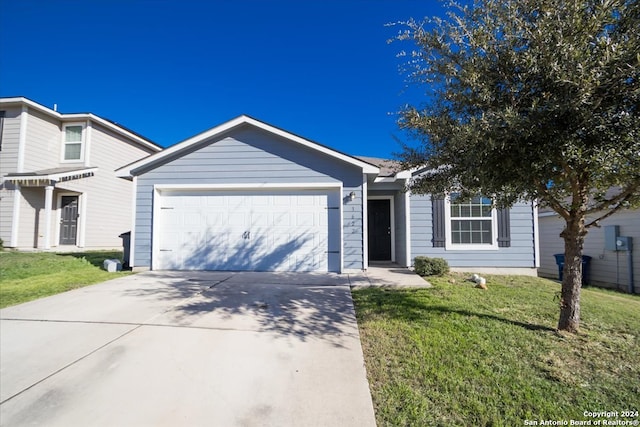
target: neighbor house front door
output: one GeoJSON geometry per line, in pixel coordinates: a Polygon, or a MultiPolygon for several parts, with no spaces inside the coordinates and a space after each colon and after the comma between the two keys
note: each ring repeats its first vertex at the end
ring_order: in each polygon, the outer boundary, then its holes
{"type": "Polygon", "coordinates": [[[391,202],[387,199],[370,199],[368,202],[368,239],[369,259],[373,261],[390,261],[392,258],[391,241],[391,202]]]}
{"type": "Polygon", "coordinates": [[[78,216],[78,196],[61,196],[61,204],[60,208],[61,210],[60,233],[60,245],[76,245],[78,216]]]}

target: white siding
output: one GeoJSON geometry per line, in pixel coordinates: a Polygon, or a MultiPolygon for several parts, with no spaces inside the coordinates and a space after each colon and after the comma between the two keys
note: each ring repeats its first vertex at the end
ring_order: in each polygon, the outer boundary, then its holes
{"type": "MultiPolygon", "coordinates": [[[[118,235],[131,229],[131,198],[133,189],[131,182],[116,177],[115,170],[150,154],[152,150],[136,144],[100,125],[93,123],[91,132],[85,135],[85,153],[90,153],[89,162],[61,162],[62,142],[62,120],[29,107],[25,136],[24,161],[22,172],[31,172],[62,167],[98,167],[94,176],[75,180],[56,183],[53,198],[50,243],[54,249],[58,244],[59,211],[58,204],[60,194],[75,194],[80,196],[80,225],[84,230],[84,244],[85,248],[120,247],[122,242],[118,235]]],[[[17,246],[25,248],[44,247],[44,203],[45,193],[44,188],[22,186],[17,246]]],[[[2,109],[6,111],[4,127],[2,151],[0,155],[0,171],[2,175],[18,172],[18,142],[20,138],[20,114],[22,106],[18,105],[2,109]]],[[[0,235],[5,245],[9,244],[13,230],[12,226],[14,193],[12,184],[5,184],[0,189],[0,235]]]]}
{"type": "MultiPolygon", "coordinates": [[[[586,237],[584,248],[584,255],[591,256],[590,275],[591,281],[605,286],[624,290],[628,290],[628,273],[627,252],[605,251],[604,238],[604,226],[611,225],[618,225],[620,236],[629,236],[633,238],[636,250],[633,254],[633,265],[635,276],[635,284],[636,292],[639,292],[638,278],[640,274],[640,226],[640,209],[622,211],[605,220],[601,221],[601,228],[590,228],[586,237]]],[[[541,256],[539,274],[546,277],[558,278],[558,269],[553,255],[564,253],[564,242],[559,235],[565,225],[564,221],[557,215],[539,217],[540,237],[540,250],[541,256]]]]}
{"type": "Polygon", "coordinates": [[[94,123],[91,131],[90,152],[90,165],[99,167],[93,177],[60,183],[56,187],[62,191],[70,191],[87,194],[86,212],[85,247],[121,247],[121,240],[118,236],[123,232],[130,231],[132,210],[131,201],[133,188],[132,182],[116,177],[115,170],[124,165],[146,156],[149,152],[129,143],[125,139],[94,123]]]}
{"type": "MultiPolygon", "coordinates": [[[[27,123],[27,129],[24,165],[24,171],[29,172],[46,169],[60,167],[61,134],[60,131],[60,121],[50,117],[33,109],[29,109],[29,115],[27,123]]],[[[74,166],[74,164],[69,164],[66,166],[74,166]]]]}
{"type": "Polygon", "coordinates": [[[20,212],[20,220],[18,238],[18,247],[25,248],[30,248],[41,247],[43,244],[43,238],[45,226],[44,219],[44,210],[45,192],[43,187],[22,187],[21,193],[22,193],[20,212]]]}
{"type": "MultiPolygon", "coordinates": [[[[0,175],[4,176],[8,173],[13,173],[17,171],[18,152],[20,123],[20,115],[21,111],[20,107],[13,107],[11,108],[2,108],[5,113],[4,123],[2,135],[2,145],[0,153],[0,175]]],[[[3,241],[4,246],[9,246],[11,241],[14,193],[13,186],[8,183],[0,183],[0,237],[3,241]]]]}

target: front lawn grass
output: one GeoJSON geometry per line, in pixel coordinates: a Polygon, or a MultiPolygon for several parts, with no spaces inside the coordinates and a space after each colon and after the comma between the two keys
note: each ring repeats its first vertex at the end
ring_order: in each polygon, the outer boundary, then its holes
{"type": "Polygon", "coordinates": [[[6,251],[0,253],[0,308],[18,304],[84,286],[97,283],[131,273],[126,271],[114,273],[109,273],[101,268],[104,259],[122,259],[122,252],[114,251],[99,251],[79,253],[33,253],[6,251]]]}
{"type": "Polygon", "coordinates": [[[542,278],[518,276],[487,276],[488,291],[477,289],[461,275],[452,274],[441,278],[427,278],[435,287],[428,289],[396,289],[372,288],[354,290],[353,295],[378,426],[525,426],[525,420],[585,420],[584,411],[604,410],[609,411],[640,410],[640,298],[595,288],[583,288],[581,333],[576,335],[555,332],[559,311],[558,300],[559,284],[542,278]]]}

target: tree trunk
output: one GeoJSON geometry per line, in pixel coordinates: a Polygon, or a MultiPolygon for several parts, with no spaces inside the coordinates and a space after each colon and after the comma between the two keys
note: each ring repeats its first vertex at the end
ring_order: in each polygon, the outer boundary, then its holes
{"type": "Polygon", "coordinates": [[[558,330],[577,333],[579,329],[580,315],[580,294],[582,282],[582,259],[584,239],[587,233],[585,226],[585,219],[583,214],[581,217],[568,220],[565,228],[560,235],[564,239],[565,245],[565,256],[560,304],[560,316],[558,326],[558,330]]]}

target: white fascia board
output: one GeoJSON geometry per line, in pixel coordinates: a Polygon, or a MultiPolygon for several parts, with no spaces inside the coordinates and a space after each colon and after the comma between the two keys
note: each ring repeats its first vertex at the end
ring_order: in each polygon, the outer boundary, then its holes
{"type": "Polygon", "coordinates": [[[539,236],[538,205],[537,200],[532,202],[533,214],[533,223],[534,245],[534,256],[535,260],[534,267],[536,268],[540,268],[540,243],[539,236]]]}
{"type": "Polygon", "coordinates": [[[0,106],[3,104],[22,104],[46,114],[62,121],[71,120],[77,121],[90,120],[100,124],[105,127],[140,144],[157,152],[162,150],[162,148],[141,137],[130,132],[113,123],[91,113],[81,113],[63,114],[23,97],[17,97],[13,98],[6,98],[0,99],[0,106]]]}
{"type": "Polygon", "coordinates": [[[386,183],[410,179],[412,176],[412,172],[408,170],[404,170],[406,171],[401,171],[397,173],[392,177],[376,177],[374,181],[375,183],[388,182],[386,183]]]}
{"type": "Polygon", "coordinates": [[[59,181],[63,179],[63,178],[67,178],[94,172],[99,169],[96,167],[90,167],[88,168],[80,169],[68,172],[56,173],[45,175],[36,175],[14,176],[7,176],[3,177],[3,181],[14,182],[12,183],[26,182],[38,180],[51,181],[59,181]]]}
{"type": "Polygon", "coordinates": [[[394,177],[377,177],[374,179],[374,183],[393,183],[397,181],[398,180],[394,177]]]}
{"type": "Polygon", "coordinates": [[[342,183],[338,181],[334,182],[293,183],[235,183],[213,184],[155,184],[154,189],[161,191],[167,191],[176,190],[174,191],[187,190],[248,190],[271,189],[334,189],[342,187],[342,183]]]}
{"type": "Polygon", "coordinates": [[[124,178],[133,176],[132,171],[145,165],[162,159],[191,146],[199,142],[225,132],[243,123],[242,116],[239,117],[196,135],[155,154],[148,156],[133,163],[116,170],[116,176],[124,178]]]}
{"type": "Polygon", "coordinates": [[[140,160],[116,171],[119,177],[130,177],[132,171],[146,165],[170,156],[193,145],[222,134],[236,127],[246,124],[248,124],[320,152],[361,168],[365,174],[379,174],[379,168],[354,158],[308,140],[280,129],[259,121],[248,116],[243,115],[203,132],[185,140],[160,152],[140,160]]]}
{"type": "MultiPolygon", "coordinates": [[[[559,216],[559,215],[557,212],[553,211],[546,211],[544,212],[538,212],[537,215],[538,218],[548,217],[559,216]]],[[[536,210],[538,210],[538,205],[536,205],[536,210]]]]}

